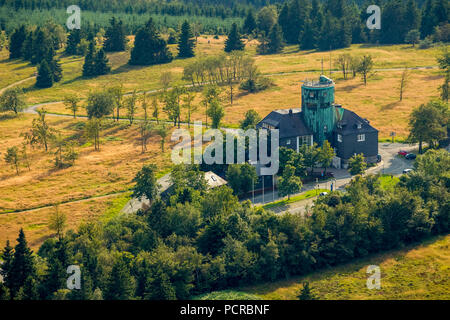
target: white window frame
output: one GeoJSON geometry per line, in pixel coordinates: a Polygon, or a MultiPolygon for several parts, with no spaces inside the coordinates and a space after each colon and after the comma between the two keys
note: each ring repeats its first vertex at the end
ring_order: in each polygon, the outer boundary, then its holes
{"type": "Polygon", "coordinates": [[[286,141],[286,145],[291,145],[291,139],[289,139],[286,141]]]}
{"type": "Polygon", "coordinates": [[[343,136],[341,134],[337,134],[337,141],[340,143],[344,142],[343,141],[343,136]]]}
{"type": "Polygon", "coordinates": [[[360,142],[364,142],[365,140],[365,134],[359,134],[357,137],[357,141],[360,142]]]}

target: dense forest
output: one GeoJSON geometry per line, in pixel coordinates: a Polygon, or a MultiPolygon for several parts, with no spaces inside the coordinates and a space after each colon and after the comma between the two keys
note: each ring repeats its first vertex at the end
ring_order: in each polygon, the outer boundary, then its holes
{"type": "MultiPolygon", "coordinates": [[[[447,0],[380,0],[375,2],[382,8],[382,29],[369,31],[365,24],[370,15],[366,11],[370,3],[366,1],[328,0],[244,1],[193,0],[187,1],[138,0],[122,1],[102,1],[82,0],[79,4],[83,12],[83,20],[97,30],[107,27],[110,17],[115,16],[122,20],[127,34],[134,34],[151,16],[162,32],[168,28],[178,29],[182,22],[187,19],[192,23],[198,24],[198,32],[217,34],[225,34],[230,31],[233,23],[237,23],[244,35],[260,36],[263,31],[267,36],[273,25],[279,23],[287,43],[299,43],[307,49],[316,47],[322,50],[345,47],[352,43],[378,43],[389,44],[410,42],[406,39],[414,39],[419,31],[421,40],[434,34],[434,41],[449,41],[449,5],[447,0]],[[256,30],[256,34],[251,33],[256,30]]],[[[45,0],[0,0],[0,27],[10,33],[26,20],[29,25],[39,25],[52,18],[59,24],[64,24],[68,16],[65,10],[71,3],[66,0],[55,1],[45,0]]]]}
{"type": "Polygon", "coordinates": [[[162,199],[156,195],[155,166],[145,166],[136,177],[135,195],[140,195],[143,190],[153,200],[150,208],[135,215],[121,215],[108,222],[88,222],[75,231],[65,232],[63,214],[57,211],[51,223],[55,236],[45,241],[35,255],[28,247],[25,234],[21,231],[16,244],[8,243],[2,252],[3,263],[0,270],[4,280],[0,285],[0,299],[186,299],[201,293],[309,273],[318,269],[343,263],[378,252],[399,247],[422,240],[430,236],[449,233],[450,211],[450,156],[446,150],[431,150],[418,158],[415,171],[402,177],[393,190],[381,187],[377,176],[357,177],[346,187],[346,193],[335,192],[318,200],[315,206],[304,215],[286,214],[280,215],[251,206],[250,202],[240,203],[229,187],[208,190],[202,172],[196,167],[177,166],[172,172],[173,189],[162,199]],[[81,271],[81,290],[70,290],[66,288],[67,268],[71,265],[79,266],[81,271]]]}

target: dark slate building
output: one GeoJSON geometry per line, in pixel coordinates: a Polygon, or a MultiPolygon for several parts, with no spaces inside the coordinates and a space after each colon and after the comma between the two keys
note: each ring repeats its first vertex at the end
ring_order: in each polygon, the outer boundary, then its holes
{"type": "Polygon", "coordinates": [[[377,161],[378,151],[378,131],[370,125],[369,121],[335,103],[334,94],[335,90],[334,81],[322,75],[318,81],[306,81],[302,87],[302,109],[289,109],[273,111],[258,124],[258,128],[278,129],[280,134],[280,147],[287,147],[298,151],[301,145],[312,145],[316,143],[321,146],[326,139],[334,147],[336,154],[333,164],[336,168],[347,167],[348,161],[353,155],[363,153],[367,162],[372,163],[377,161]]]}

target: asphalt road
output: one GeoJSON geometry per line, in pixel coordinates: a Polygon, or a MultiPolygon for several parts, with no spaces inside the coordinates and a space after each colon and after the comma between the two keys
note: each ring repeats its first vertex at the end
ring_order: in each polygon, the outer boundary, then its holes
{"type": "MultiPolygon", "coordinates": [[[[413,161],[398,157],[397,155],[400,150],[413,151],[417,150],[417,145],[410,146],[398,143],[379,143],[379,153],[382,157],[382,161],[376,166],[367,170],[366,174],[375,174],[379,173],[386,174],[390,174],[394,176],[399,176],[403,174],[403,170],[413,167],[413,161]]],[[[270,209],[273,211],[280,214],[287,212],[294,213],[304,213],[308,207],[313,206],[315,198],[309,199],[290,204],[291,205],[270,209]]],[[[333,172],[336,180],[335,189],[344,189],[346,185],[353,179],[347,170],[329,169],[327,170],[333,172]]],[[[275,192],[275,198],[272,193],[266,193],[264,197],[265,203],[272,202],[274,198],[276,200],[284,199],[279,197],[276,190],[275,192]]],[[[330,190],[331,186],[331,182],[326,182],[318,184],[318,189],[326,189],[330,190]]],[[[317,185],[313,183],[311,184],[304,185],[302,192],[314,189],[317,185]]],[[[255,199],[255,204],[263,204],[262,196],[257,196],[255,199]]]]}

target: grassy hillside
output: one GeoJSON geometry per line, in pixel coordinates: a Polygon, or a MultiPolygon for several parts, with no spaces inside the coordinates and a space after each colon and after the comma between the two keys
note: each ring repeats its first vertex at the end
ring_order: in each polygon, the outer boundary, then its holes
{"type": "Polygon", "coordinates": [[[450,235],[430,239],[422,244],[413,246],[360,260],[344,265],[316,272],[307,276],[272,283],[268,283],[241,289],[237,291],[232,291],[213,293],[206,296],[211,298],[240,297],[247,294],[263,299],[272,300],[296,300],[304,281],[309,281],[315,295],[321,300],[361,300],[372,299],[405,300],[424,299],[428,300],[439,299],[450,299],[450,235]],[[366,286],[367,277],[366,270],[369,265],[378,265],[381,270],[381,290],[369,290],[366,286]]]}
{"type": "MultiPolygon", "coordinates": [[[[333,77],[336,82],[336,102],[370,120],[373,125],[380,130],[380,138],[389,138],[390,132],[395,131],[399,139],[407,137],[408,131],[407,124],[410,111],[419,105],[439,96],[438,88],[443,83],[443,74],[437,69],[427,69],[411,70],[409,82],[405,90],[403,102],[399,102],[399,85],[403,67],[417,68],[437,65],[436,58],[440,52],[439,47],[422,50],[406,45],[373,47],[364,45],[355,45],[350,48],[327,52],[301,51],[295,46],[287,46],[282,54],[260,56],[255,54],[257,42],[253,41],[247,44],[246,52],[254,57],[261,72],[272,79],[275,86],[263,92],[248,94],[235,88],[235,98],[232,107],[227,96],[228,89],[224,88],[223,102],[226,107],[226,113],[223,123],[235,127],[248,109],[254,109],[263,117],[274,109],[287,108],[295,108],[300,106],[300,87],[303,80],[320,76],[323,58],[325,71],[328,75],[330,56],[332,61],[333,77]],[[334,62],[341,53],[349,53],[354,56],[373,55],[375,72],[369,78],[368,83],[365,87],[359,76],[353,79],[343,80],[334,62]]],[[[177,59],[168,64],[144,67],[128,66],[129,52],[108,54],[112,67],[112,74],[89,79],[82,77],[83,58],[61,56],[64,79],[49,89],[37,90],[34,86],[34,79],[21,84],[25,89],[27,103],[31,104],[63,100],[67,94],[74,93],[86,98],[90,91],[98,90],[108,86],[122,84],[126,92],[161,89],[159,80],[162,73],[169,71],[173,74],[173,85],[188,84],[182,78],[183,68],[194,59],[177,59]]],[[[4,60],[0,60],[0,73],[4,75],[0,83],[5,86],[33,75],[35,68],[20,61],[8,61],[3,53],[4,60]]],[[[215,40],[212,36],[199,37],[197,56],[222,53],[224,37],[215,40]]],[[[45,106],[51,112],[69,114],[62,104],[45,106]]],[[[205,115],[202,107],[193,114],[193,120],[203,120],[205,115]]],[[[202,99],[200,93],[194,102],[198,105],[202,99]]],[[[171,50],[176,54],[176,46],[172,45],[171,50]]],[[[142,116],[142,111],[138,111],[138,116],[142,116]]]]}
{"type": "MultiPolygon", "coordinates": [[[[302,80],[319,76],[323,58],[325,69],[328,69],[330,55],[333,62],[340,53],[349,53],[355,56],[370,54],[374,57],[375,69],[389,69],[376,71],[365,87],[360,77],[344,81],[339,73],[333,73],[332,77],[336,80],[336,102],[370,120],[373,125],[380,130],[380,138],[388,138],[391,131],[396,131],[399,139],[408,134],[407,121],[412,109],[438,95],[438,88],[444,79],[438,69],[412,70],[403,102],[398,102],[398,88],[402,67],[434,67],[440,48],[421,50],[407,45],[378,47],[355,45],[350,48],[323,53],[311,51],[300,51],[297,46],[287,46],[281,54],[262,56],[256,55],[256,40],[247,44],[246,53],[254,56],[261,73],[272,79],[275,85],[268,90],[254,94],[248,94],[235,88],[234,104],[230,106],[226,87],[222,95],[225,110],[224,125],[236,127],[248,109],[254,109],[263,117],[274,109],[299,107],[302,80]]],[[[0,212],[6,212],[43,207],[57,203],[109,195],[110,199],[92,199],[94,205],[88,208],[87,202],[63,205],[70,214],[74,224],[91,215],[98,215],[109,206],[108,202],[115,197],[110,194],[128,190],[135,173],[146,163],[155,163],[163,173],[170,166],[170,144],[167,144],[166,153],[162,155],[159,148],[160,138],[153,136],[149,144],[149,152],[143,155],[140,151],[138,125],[128,126],[124,123],[108,126],[102,134],[101,152],[94,152],[92,146],[84,141],[82,135],[83,119],[48,117],[51,126],[60,130],[65,137],[76,136],[80,143],[77,148],[80,156],[73,168],[58,170],[53,169],[53,150],[46,154],[39,149],[31,150],[29,155],[32,162],[31,171],[22,166],[19,177],[2,159],[7,147],[22,144],[23,138],[19,135],[31,127],[34,115],[22,115],[18,118],[2,117],[0,129],[0,188],[2,192],[0,199],[0,212]]],[[[160,89],[160,74],[169,71],[173,74],[173,85],[187,84],[182,78],[183,68],[194,59],[176,59],[170,64],[144,67],[128,66],[129,52],[107,54],[113,69],[111,74],[94,78],[82,78],[83,57],[60,55],[64,78],[52,88],[39,90],[34,87],[35,66],[19,60],[8,61],[8,54],[4,49],[0,54],[0,89],[24,80],[19,86],[24,88],[26,102],[30,105],[44,102],[61,101],[68,93],[75,93],[85,99],[91,91],[122,83],[126,92],[160,89]]],[[[16,234],[19,226],[30,228],[37,236],[42,237],[49,232],[43,221],[50,211],[42,208],[25,217],[12,213],[0,216],[0,243],[16,234]]],[[[224,37],[201,36],[198,40],[197,56],[223,53],[224,37]]],[[[50,112],[61,114],[70,114],[63,103],[43,106],[50,112]]],[[[204,107],[198,107],[191,120],[204,120],[204,107]]],[[[198,92],[194,104],[199,105],[202,98],[198,92]]],[[[138,108],[137,117],[143,117],[143,111],[138,108]]],[[[186,110],[182,110],[182,121],[186,120],[186,110]]],[[[176,46],[171,45],[171,50],[176,54],[176,46]]],[[[126,115],[126,110],[121,110],[122,117],[126,115]]],[[[80,115],[86,114],[82,107],[80,115]]],[[[337,69],[332,62],[332,69],[337,69]]]]}

